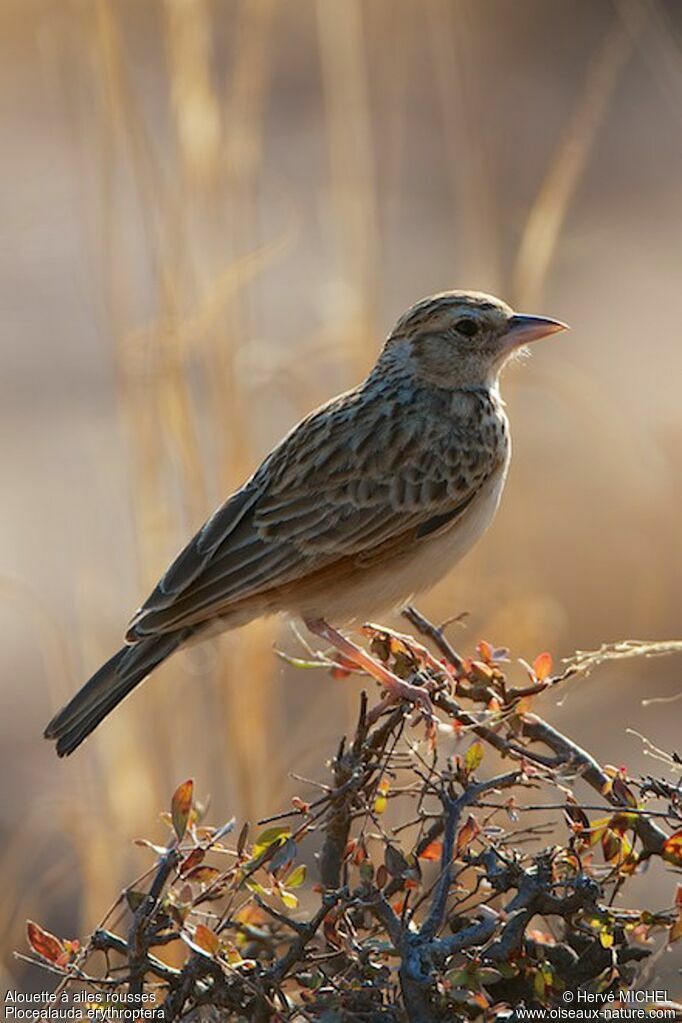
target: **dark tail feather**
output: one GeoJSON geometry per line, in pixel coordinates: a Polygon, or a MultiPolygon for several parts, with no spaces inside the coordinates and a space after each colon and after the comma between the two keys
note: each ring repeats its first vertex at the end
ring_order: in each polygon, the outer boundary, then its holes
{"type": "Polygon", "coordinates": [[[124,647],[106,662],[50,722],[44,732],[45,737],[56,741],[56,750],[59,756],[65,756],[73,752],[81,743],[118,704],[164,660],[184,642],[193,630],[188,628],[142,640],[133,645],[124,647]]]}

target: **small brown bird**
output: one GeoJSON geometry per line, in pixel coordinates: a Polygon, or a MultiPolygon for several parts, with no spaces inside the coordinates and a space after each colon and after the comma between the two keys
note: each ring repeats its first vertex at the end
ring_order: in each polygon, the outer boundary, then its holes
{"type": "MultiPolygon", "coordinates": [[[[251,478],[215,512],[177,557],[129,625],[125,646],[106,662],[46,727],[45,736],[56,741],[59,756],[71,753],[116,706],[165,659],[182,646],[265,615],[284,611],[302,617],[312,631],[342,647],[343,638],[331,627],[394,608],[439,581],[487,529],[498,507],[511,455],[508,420],[499,393],[499,373],[510,357],[527,343],[567,328],[557,320],[514,313],[504,302],[485,294],[450,291],[419,301],[397,321],[368,377],[360,385],[328,402],[306,417],[274,448],[251,478]]],[[[385,671],[378,677],[390,692],[429,707],[428,694],[385,671]]]]}

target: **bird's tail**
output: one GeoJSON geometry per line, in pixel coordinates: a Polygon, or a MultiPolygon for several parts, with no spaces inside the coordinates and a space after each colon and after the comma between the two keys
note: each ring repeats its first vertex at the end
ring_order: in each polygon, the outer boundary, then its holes
{"type": "Polygon", "coordinates": [[[164,660],[186,640],[193,630],[186,628],[173,632],[144,639],[132,645],[123,647],[104,664],[76,694],[64,708],[57,713],[47,726],[44,733],[45,737],[56,741],[56,751],[60,757],[71,754],[97,726],[118,704],[164,660]]]}

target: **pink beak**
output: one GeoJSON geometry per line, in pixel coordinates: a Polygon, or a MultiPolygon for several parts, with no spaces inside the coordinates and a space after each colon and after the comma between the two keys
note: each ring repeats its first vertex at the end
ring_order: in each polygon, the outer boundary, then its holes
{"type": "Polygon", "coordinates": [[[505,337],[506,345],[511,349],[515,348],[565,330],[569,329],[567,325],[561,321],[539,316],[520,314],[516,314],[511,317],[505,337]]]}

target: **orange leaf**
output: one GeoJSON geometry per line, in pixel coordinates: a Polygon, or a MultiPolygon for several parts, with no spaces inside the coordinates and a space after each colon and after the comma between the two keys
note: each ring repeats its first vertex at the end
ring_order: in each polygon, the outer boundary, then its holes
{"type": "Polygon", "coordinates": [[[428,861],[440,861],[442,852],[442,841],[433,841],[427,845],[419,855],[419,858],[428,861]]]}
{"type": "Polygon", "coordinates": [[[378,786],[378,793],[374,803],[374,809],[375,813],[380,814],[384,813],[388,805],[387,794],[390,789],[390,779],[383,777],[378,786]]]}
{"type": "Polygon", "coordinates": [[[354,865],[359,866],[367,859],[367,850],[363,842],[359,840],[355,847],[352,858],[354,865]]]}
{"type": "Polygon", "coordinates": [[[478,660],[471,661],[470,674],[475,681],[479,681],[488,684],[494,679],[494,672],[492,667],[484,661],[478,660]]]}
{"type": "Polygon", "coordinates": [[[621,855],[623,840],[619,835],[610,828],[606,828],[603,833],[601,841],[602,849],[605,859],[609,862],[616,859],[621,855]]]}
{"type": "Polygon", "coordinates": [[[198,924],[195,929],[193,937],[194,944],[212,956],[220,949],[220,940],[217,934],[203,924],[198,924]]]}
{"type": "Polygon", "coordinates": [[[553,663],[552,656],[549,652],[543,652],[536,657],[532,666],[534,674],[538,681],[541,682],[547,679],[551,672],[553,663]]]}
{"type": "Polygon", "coordinates": [[[186,832],[192,805],[194,783],[192,779],[191,778],[179,785],[172,797],[171,812],[172,822],[178,841],[181,842],[186,832]]]}
{"type": "Polygon", "coordinates": [[[492,661],[494,654],[494,650],[491,644],[485,640],[481,639],[477,645],[476,649],[482,661],[488,664],[492,661]]]}
{"type": "Polygon", "coordinates": [[[622,804],[632,807],[637,807],[637,798],[619,774],[613,780],[612,790],[613,794],[618,800],[622,804]]]}
{"type": "Polygon", "coordinates": [[[457,835],[455,847],[455,856],[458,857],[470,844],[480,831],[480,827],[473,815],[469,815],[466,821],[459,831],[457,835]]]}
{"type": "Polygon", "coordinates": [[[252,924],[257,926],[263,923],[268,919],[266,915],[256,904],[247,904],[235,914],[235,919],[242,924],[252,924]]]}
{"type": "Polygon", "coordinates": [[[678,831],[665,840],[662,847],[662,854],[664,859],[678,866],[682,866],[682,831],[678,831]]]}
{"type": "Polygon", "coordinates": [[[27,921],[27,936],[28,942],[33,951],[45,959],[51,962],[56,963],[64,958],[67,953],[64,943],[60,939],[43,929],[36,923],[32,921],[27,921]]]}

